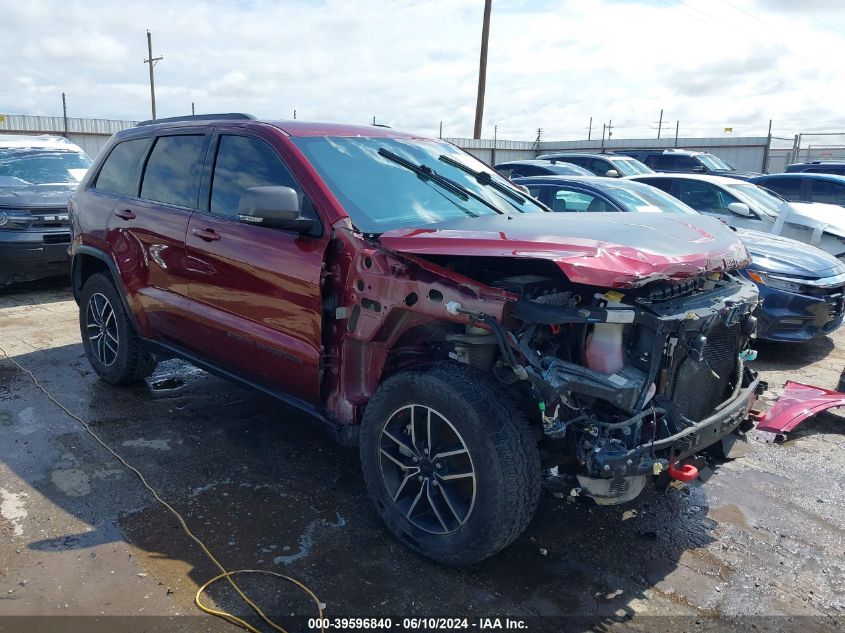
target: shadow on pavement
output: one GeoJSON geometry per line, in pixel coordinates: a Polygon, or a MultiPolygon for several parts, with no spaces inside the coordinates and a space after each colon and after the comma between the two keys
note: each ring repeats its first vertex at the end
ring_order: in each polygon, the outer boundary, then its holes
{"type": "Polygon", "coordinates": [[[751,366],[757,371],[780,370],[791,370],[800,369],[825,358],[835,349],[835,344],[830,337],[825,336],[800,343],[788,343],[765,341],[758,341],[755,346],[758,352],[758,359],[751,366]]]}
{"type": "Polygon", "coordinates": [[[69,276],[54,277],[30,282],[16,283],[0,287],[0,299],[2,299],[3,307],[14,307],[39,305],[72,299],[71,283],[69,276]]]}

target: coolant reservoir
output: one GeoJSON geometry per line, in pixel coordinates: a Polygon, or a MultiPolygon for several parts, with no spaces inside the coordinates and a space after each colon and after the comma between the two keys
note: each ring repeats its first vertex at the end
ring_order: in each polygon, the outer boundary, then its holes
{"type": "Polygon", "coordinates": [[[590,369],[608,374],[612,374],[620,370],[624,366],[623,351],[623,324],[618,324],[607,323],[595,325],[591,334],[587,337],[586,346],[586,355],[587,365],[590,369]]]}

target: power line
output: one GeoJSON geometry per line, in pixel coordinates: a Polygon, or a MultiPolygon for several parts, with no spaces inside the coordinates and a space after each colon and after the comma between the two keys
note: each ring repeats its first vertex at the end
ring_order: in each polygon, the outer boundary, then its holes
{"type": "MultiPolygon", "coordinates": [[[[710,14],[704,12],[694,7],[687,5],[683,0],[676,4],[671,4],[666,0],[656,0],[668,8],[684,12],[689,16],[701,22],[702,20],[697,16],[702,16],[708,21],[714,24],[726,26],[732,30],[736,30],[736,24],[726,22],[710,14]]],[[[815,65],[813,62],[804,57],[785,49],[778,48],[762,40],[752,39],[754,43],[767,48],[775,52],[780,55],[788,55],[797,59],[806,64],[815,65]]],[[[744,33],[743,36],[748,37],[744,33]]]]}

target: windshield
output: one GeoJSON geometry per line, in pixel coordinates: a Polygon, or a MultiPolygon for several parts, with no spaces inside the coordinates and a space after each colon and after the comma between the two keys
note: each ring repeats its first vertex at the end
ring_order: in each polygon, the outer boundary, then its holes
{"type": "Polygon", "coordinates": [[[750,183],[744,183],[740,182],[737,184],[731,184],[726,186],[727,189],[745,202],[755,211],[768,218],[773,219],[778,215],[780,208],[785,201],[778,196],[767,190],[750,183]]]}
{"type": "Polygon", "coordinates": [[[631,212],[672,213],[698,215],[696,211],[672,196],[654,187],[647,185],[636,186],[632,183],[627,185],[616,184],[604,185],[608,195],[631,212]]]}
{"type": "Polygon", "coordinates": [[[697,157],[706,167],[713,171],[734,171],[734,168],[726,162],[714,155],[705,153],[703,154],[698,154],[697,157]]]}
{"type": "Polygon", "coordinates": [[[543,207],[529,198],[490,168],[451,144],[439,140],[354,137],[301,137],[292,139],[317,171],[347,212],[357,228],[366,233],[381,233],[395,229],[420,226],[458,218],[545,211],[543,207]],[[470,171],[490,175],[479,178],[470,171]],[[449,164],[454,160],[468,169],[449,164]]]}
{"type": "Polygon", "coordinates": [[[59,184],[78,184],[91,164],[91,160],[84,154],[77,151],[39,148],[1,148],[0,153],[0,185],[11,186],[59,184]]]}
{"type": "Polygon", "coordinates": [[[621,174],[626,176],[655,173],[654,171],[638,160],[634,159],[613,159],[611,162],[617,170],[621,172],[621,174]]]}

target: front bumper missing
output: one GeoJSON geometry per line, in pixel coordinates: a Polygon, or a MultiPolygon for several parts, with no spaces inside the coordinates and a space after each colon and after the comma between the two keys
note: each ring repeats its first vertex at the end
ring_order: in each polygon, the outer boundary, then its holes
{"type": "Polygon", "coordinates": [[[745,384],[728,403],[715,413],[702,421],[698,422],[671,436],[641,445],[623,454],[617,453],[612,454],[601,452],[591,454],[591,463],[594,472],[599,473],[601,478],[631,477],[662,472],[669,464],[688,457],[714,444],[732,433],[747,419],[760,391],[761,384],[756,374],[746,372],[745,384]]]}

